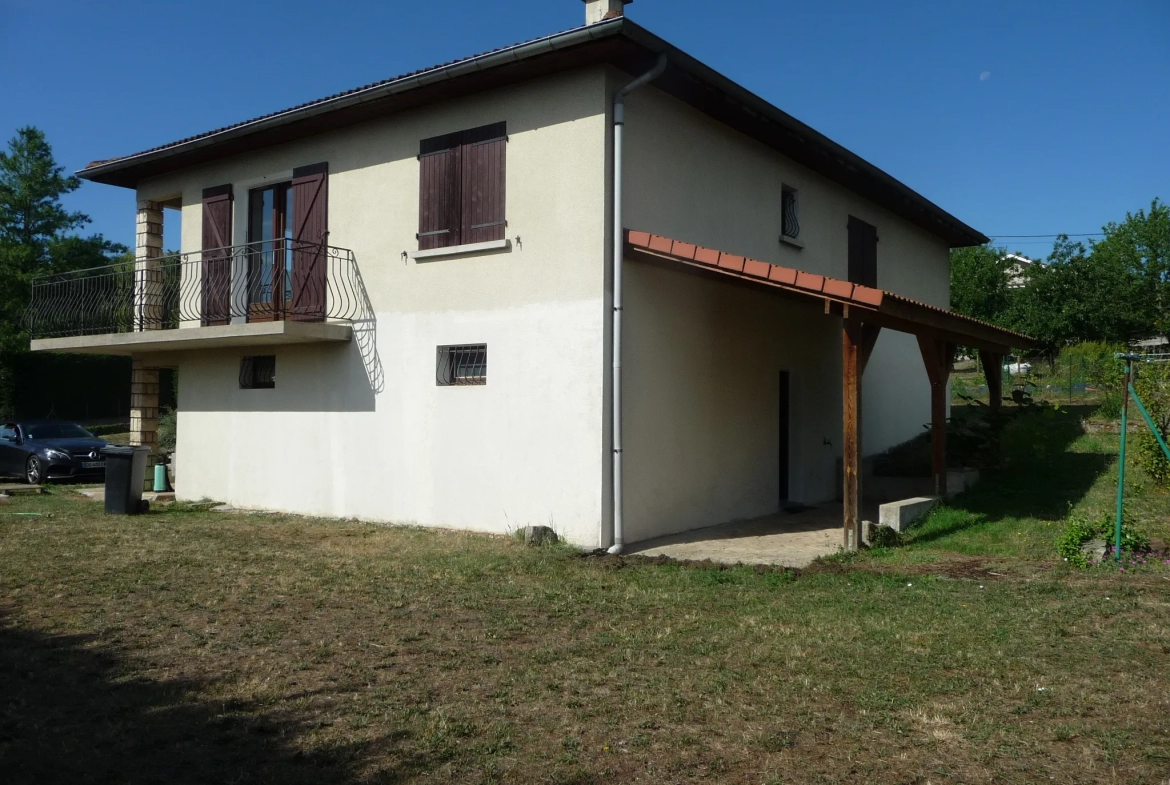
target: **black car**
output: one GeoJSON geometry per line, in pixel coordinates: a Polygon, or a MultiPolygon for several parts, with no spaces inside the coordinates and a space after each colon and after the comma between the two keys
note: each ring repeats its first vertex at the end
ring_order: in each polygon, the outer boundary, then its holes
{"type": "Polygon", "coordinates": [[[79,478],[103,479],[105,471],[105,458],[100,451],[109,443],[93,435],[77,424],[65,421],[22,421],[7,423],[0,427],[0,475],[19,476],[32,485],[48,480],[79,478]]]}

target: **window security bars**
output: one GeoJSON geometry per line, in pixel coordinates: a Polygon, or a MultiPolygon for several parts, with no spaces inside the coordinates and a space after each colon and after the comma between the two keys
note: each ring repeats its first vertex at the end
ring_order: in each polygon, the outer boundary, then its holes
{"type": "Polygon", "coordinates": [[[275,371],[276,359],[274,355],[262,355],[260,356],[246,356],[241,358],[239,381],[240,389],[275,389],[275,371]]]}
{"type": "Polygon", "coordinates": [[[355,321],[363,318],[369,302],[352,250],[291,240],[268,241],[171,255],[33,278],[30,302],[23,322],[32,339],[215,325],[249,321],[290,320],[319,321],[327,319],[355,321]]]}
{"type": "Polygon", "coordinates": [[[800,231],[797,204],[797,191],[784,185],[782,189],[782,235],[792,239],[798,238],[800,231]]]}
{"type": "Polygon", "coordinates": [[[487,344],[476,344],[474,345],[461,345],[439,346],[437,350],[437,365],[436,380],[438,386],[483,385],[487,384],[487,344]]]}

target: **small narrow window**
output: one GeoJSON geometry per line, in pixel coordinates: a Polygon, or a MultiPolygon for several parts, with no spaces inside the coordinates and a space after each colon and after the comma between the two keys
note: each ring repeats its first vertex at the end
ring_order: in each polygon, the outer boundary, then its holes
{"type": "Polygon", "coordinates": [[[793,240],[798,239],[800,233],[799,214],[799,202],[797,190],[787,185],[782,185],[782,238],[793,240]]]}
{"type": "Polygon", "coordinates": [[[271,389],[275,387],[275,355],[263,355],[261,356],[248,356],[242,357],[240,365],[239,383],[241,389],[271,389]]]}
{"type": "Polygon", "coordinates": [[[485,385],[487,381],[487,348],[486,344],[438,346],[437,350],[437,369],[436,378],[438,386],[473,385],[485,385]]]}

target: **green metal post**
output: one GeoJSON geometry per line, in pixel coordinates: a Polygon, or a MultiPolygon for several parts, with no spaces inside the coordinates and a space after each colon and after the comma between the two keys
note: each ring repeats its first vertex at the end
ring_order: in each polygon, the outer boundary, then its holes
{"type": "Polygon", "coordinates": [[[1121,554],[1122,529],[1124,502],[1124,485],[1127,433],[1127,419],[1132,362],[1132,357],[1125,356],[1125,363],[1124,395],[1121,416],[1119,458],[1119,473],[1116,512],[1115,533],[1115,559],[1120,562],[1121,554]]]}
{"type": "Polygon", "coordinates": [[[1154,422],[1151,416],[1138,395],[1132,383],[1129,386],[1129,392],[1147,424],[1167,458],[1170,461],[1170,448],[1165,441],[1160,431],[1154,422]]]}

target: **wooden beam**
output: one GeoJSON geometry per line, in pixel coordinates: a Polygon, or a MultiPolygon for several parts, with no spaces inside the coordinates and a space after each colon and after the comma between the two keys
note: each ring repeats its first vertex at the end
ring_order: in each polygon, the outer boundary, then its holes
{"type": "Polygon", "coordinates": [[[931,387],[931,422],[932,472],[935,494],[939,496],[945,496],[947,488],[946,445],[946,397],[953,345],[933,335],[919,333],[917,337],[920,349],[931,387]]]}
{"type": "Polygon", "coordinates": [[[843,475],[843,545],[846,550],[858,550],[861,540],[861,392],[865,331],[861,322],[846,318],[843,322],[842,366],[843,423],[842,459],[843,475]]]}
{"type": "Polygon", "coordinates": [[[1002,404],[1002,367],[1003,355],[986,350],[980,350],[979,355],[983,368],[989,391],[989,406],[993,412],[998,411],[1002,404]]]}
{"type": "Polygon", "coordinates": [[[881,326],[865,322],[862,326],[861,332],[862,336],[860,363],[861,361],[861,372],[863,375],[874,349],[881,330],[881,326]]]}

